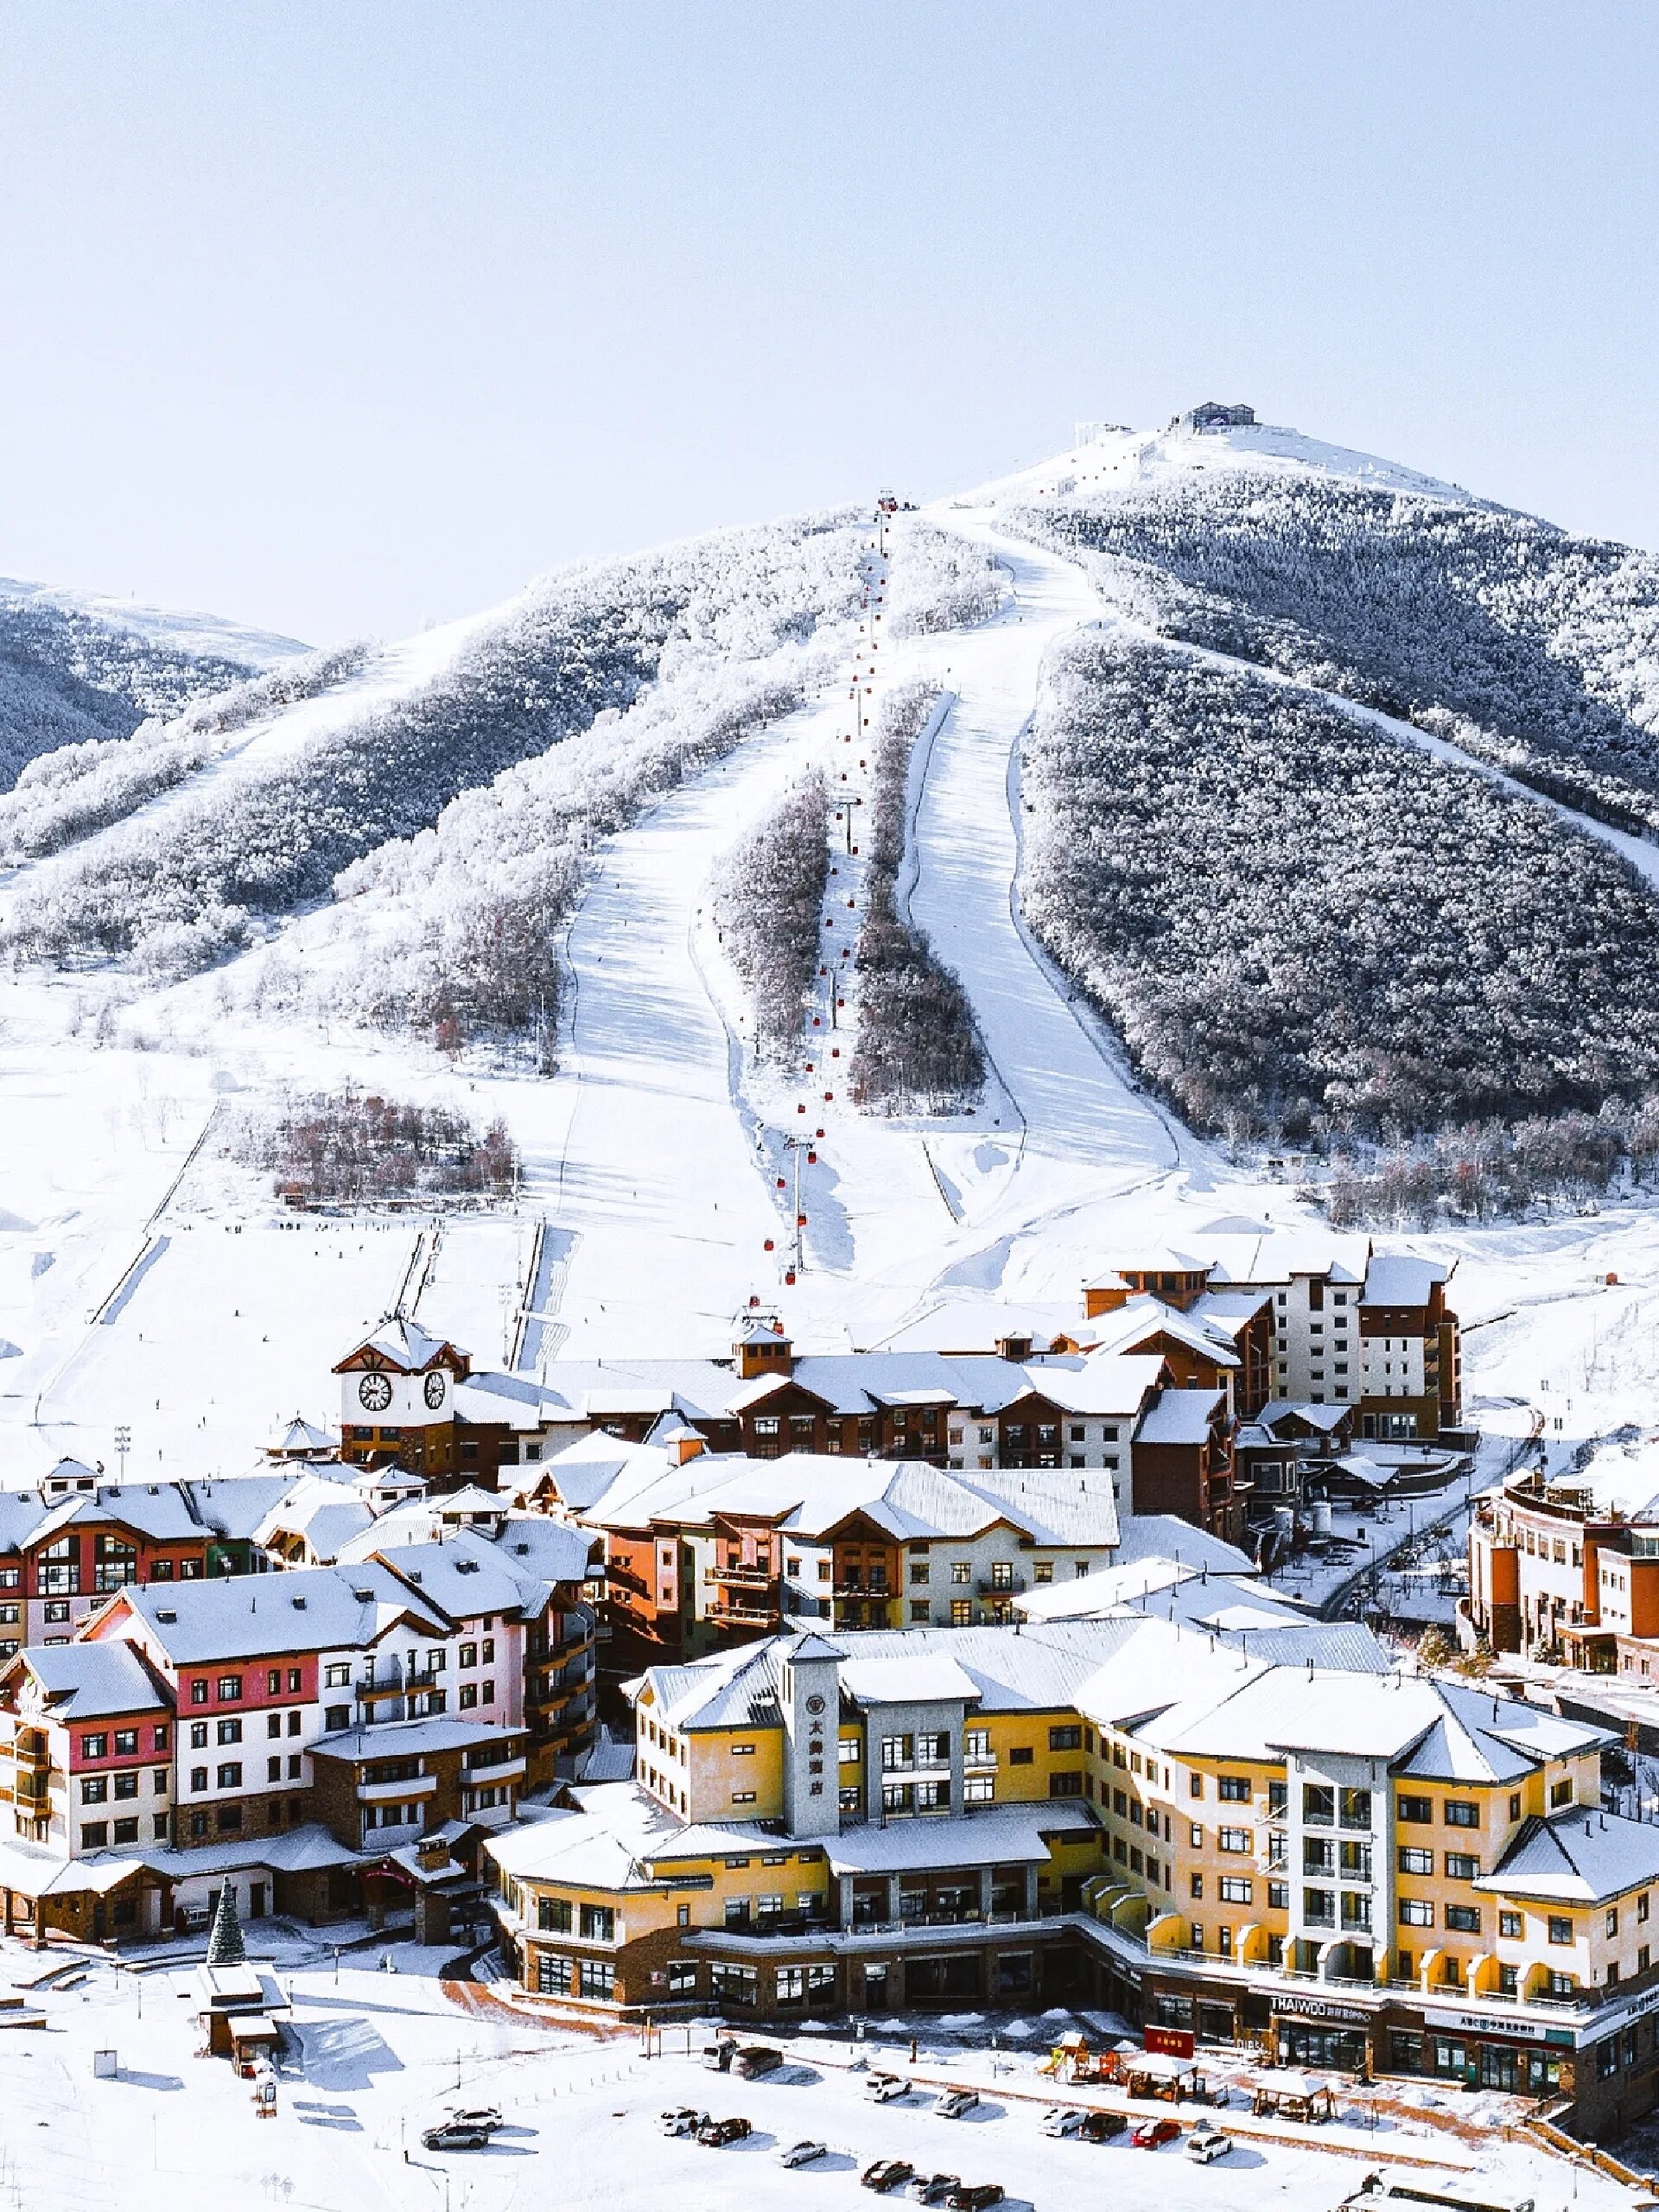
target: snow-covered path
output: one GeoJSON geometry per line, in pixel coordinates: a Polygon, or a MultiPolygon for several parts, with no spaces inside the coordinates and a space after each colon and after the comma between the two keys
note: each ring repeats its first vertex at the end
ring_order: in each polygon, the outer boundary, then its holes
{"type": "Polygon", "coordinates": [[[616,1351],[630,1338],[670,1350],[701,1343],[754,1290],[769,1291],[775,1271],[763,1249],[779,1226],[734,1098],[727,1032],[706,988],[695,952],[696,923],[718,860],[802,768],[825,709],[794,715],[677,791],[643,822],[609,842],[570,929],[567,953],[574,1000],[556,1093],[568,1101],[563,1133],[536,1196],[563,1231],[574,1236],[556,1325],[546,1332],[546,1351],[616,1351]],[[678,1344],[662,1342],[664,1315],[672,1315],[678,1344]]]}
{"type": "Polygon", "coordinates": [[[1057,639],[1099,616],[1097,596],[1075,566],[1014,543],[974,531],[989,543],[1013,577],[1014,604],[1001,620],[950,639],[950,682],[958,701],[934,741],[916,828],[918,874],[912,913],[969,990],[983,1042],[1025,1123],[1025,1166],[1037,1154],[1129,1179],[1176,1165],[1179,1152],[1166,1128],[1082,1025],[1052,969],[1036,956],[1016,918],[1019,847],[1010,780],[1021,732],[1035,703],[1042,660],[1057,639]]]}

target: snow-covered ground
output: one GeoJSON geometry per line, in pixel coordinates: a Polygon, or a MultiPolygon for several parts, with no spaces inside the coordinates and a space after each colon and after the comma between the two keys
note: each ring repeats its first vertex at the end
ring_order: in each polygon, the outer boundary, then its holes
{"type": "MultiPolygon", "coordinates": [[[[39,1995],[45,2028],[0,2033],[0,2202],[66,2212],[170,2212],[181,2200],[226,2208],[291,2203],[324,2212],[518,2212],[535,2206],[681,2205],[689,2212],[731,2212],[742,2204],[836,2208],[868,2203],[856,2178],[879,2156],[1004,2186],[1012,2204],[1077,2212],[1108,2197],[1128,2211],[1227,2212],[1244,2200],[1327,2212],[1378,2162],[1405,2156],[1452,2174],[1480,2171],[1554,2212],[1573,2200],[1610,2212],[1633,2199],[1607,2177],[1504,2135],[1518,2106],[1390,2083],[1388,2111],[1356,2089],[1332,2126],[1253,2135],[1248,2117],[1232,2119],[1236,2147],[1216,2165],[1196,2165],[1171,2148],[1155,2153],[1045,2138],[1040,2115],[1052,2101],[1119,2102],[1109,2091],[1052,2092],[1035,2069],[1050,2038],[1048,2021],[967,2015],[942,2043],[924,2022],[913,2066],[905,2023],[891,2024],[884,2044],[802,2035],[787,2047],[788,2067],[756,2082],[710,2073],[696,2060],[703,2030],[665,2029],[661,2056],[645,2057],[632,2036],[607,2041],[510,2010],[480,1991],[439,1982],[440,1955],[402,1945],[347,1952],[337,1967],[320,1946],[279,1939],[276,1967],[293,2004],[291,2047],[280,2065],[276,2117],[262,2120],[228,2062],[200,2056],[187,1967],[168,1966],[138,1974],[94,1964],[78,1986],[39,1995]],[[486,2152],[436,2153],[422,2147],[421,2131],[452,2104],[496,2105],[506,2125],[486,2152]],[[656,2115],[678,2106],[751,2120],[748,2140],[720,2151],[661,2134],[656,2115]],[[902,2104],[867,2103],[853,2059],[895,2064],[918,2088],[902,2104]],[[1477,2147],[1411,2117],[1416,2106],[1444,2102],[1486,2136],[1477,2147]],[[980,2107],[954,2123],[931,2111],[933,2087],[950,2081],[978,2087],[980,2107]],[[823,2143],[829,2155],[808,2167],[782,2170],[776,2151],[803,2138],[823,2143]],[[117,2073],[94,2074],[97,2052],[112,2053],[117,2073]]],[[[40,1964],[20,1943],[0,1949],[0,1979],[23,1982],[40,1964]]]]}

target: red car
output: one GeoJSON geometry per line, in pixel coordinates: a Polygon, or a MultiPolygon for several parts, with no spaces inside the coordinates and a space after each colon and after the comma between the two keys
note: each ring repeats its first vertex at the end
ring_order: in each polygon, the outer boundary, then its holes
{"type": "Polygon", "coordinates": [[[1179,2123],[1168,2117],[1160,2117],[1154,2120],[1146,2120],[1135,2126],[1130,2139],[1133,2146],[1155,2150],[1170,2142],[1179,2139],[1181,2132],[1179,2123]]]}

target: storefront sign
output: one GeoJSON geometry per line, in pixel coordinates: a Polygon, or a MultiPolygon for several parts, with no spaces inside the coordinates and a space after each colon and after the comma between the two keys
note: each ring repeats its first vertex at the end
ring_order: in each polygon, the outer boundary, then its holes
{"type": "Polygon", "coordinates": [[[1144,2044],[1147,2051],[1190,2059],[1195,2055],[1195,2036],[1192,2031],[1148,2024],[1144,2032],[1144,2044]]]}
{"type": "Polygon", "coordinates": [[[1547,2031],[1542,2024],[1508,2018],[1500,2020],[1478,2013],[1425,2008],[1422,2018],[1430,2029],[1452,2031],[1461,2035],[1538,2042],[1544,2041],[1547,2031]]]}
{"type": "Polygon", "coordinates": [[[1284,1996],[1275,1994],[1272,1999],[1274,2014],[1339,2024],[1369,2027],[1373,2017],[1371,2011],[1350,2005],[1315,1997],[1284,1996]]]}
{"type": "Polygon", "coordinates": [[[1659,2005],[1659,1986],[1656,1986],[1614,2012],[1605,2012],[1578,2026],[1578,2041],[1582,2044],[1594,2043],[1654,2012],[1659,2005]]]}

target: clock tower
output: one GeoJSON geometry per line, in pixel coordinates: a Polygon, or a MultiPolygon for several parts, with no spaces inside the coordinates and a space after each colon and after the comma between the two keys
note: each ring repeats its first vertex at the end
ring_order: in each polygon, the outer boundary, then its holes
{"type": "Polygon", "coordinates": [[[428,1475],[451,1472],[456,1465],[454,1389],[471,1373],[468,1354],[448,1341],[436,1338],[400,1314],[386,1319],[334,1367],[340,1388],[341,1458],[359,1465],[381,1464],[391,1459],[428,1475]]]}

